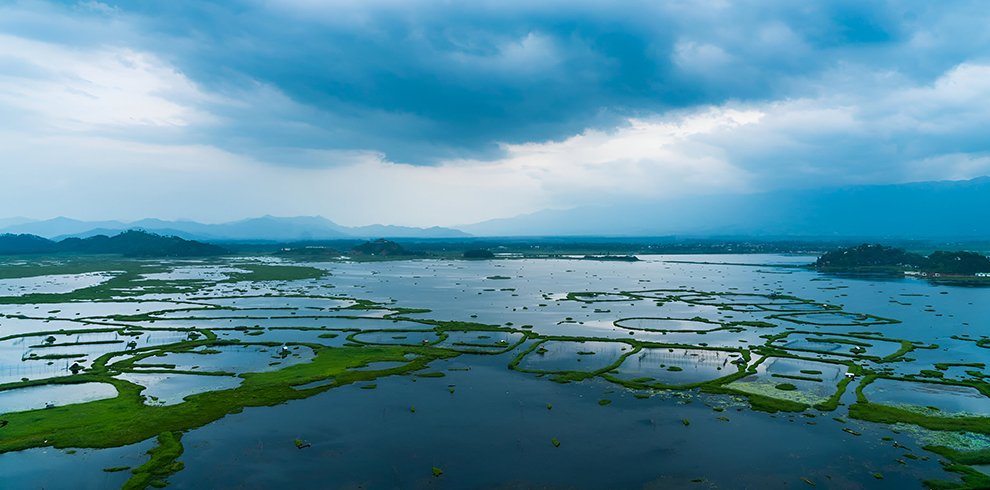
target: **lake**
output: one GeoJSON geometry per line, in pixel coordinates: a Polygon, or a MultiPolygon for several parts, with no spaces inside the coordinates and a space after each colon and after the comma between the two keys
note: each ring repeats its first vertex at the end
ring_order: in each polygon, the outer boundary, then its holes
{"type": "Polygon", "coordinates": [[[914,278],[859,278],[826,275],[793,266],[813,262],[815,257],[762,255],[647,256],[636,262],[555,259],[427,260],[301,264],[328,272],[320,279],[223,282],[227,271],[238,271],[238,258],[137,277],[129,286],[99,289],[109,270],[73,279],[46,275],[6,282],[0,290],[0,417],[0,488],[104,488],[122,486],[147,459],[160,432],[181,435],[181,467],[152,468],[147,479],[176,488],[262,488],[282,486],[321,488],[804,488],[924,488],[926,480],[957,480],[924,445],[939,445],[965,452],[990,449],[989,371],[990,289],[938,285],[914,278]],[[97,291],[80,300],[75,289],[97,291]],[[159,289],[144,293],[149,278],[159,289]]]}

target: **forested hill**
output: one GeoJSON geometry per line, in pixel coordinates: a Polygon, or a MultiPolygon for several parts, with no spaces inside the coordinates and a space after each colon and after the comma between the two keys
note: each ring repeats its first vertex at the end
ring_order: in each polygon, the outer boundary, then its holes
{"type": "Polygon", "coordinates": [[[965,275],[973,275],[979,273],[990,273],[990,258],[978,253],[962,251],[936,251],[927,256],[909,252],[903,249],[875,244],[865,244],[854,247],[844,248],[828,252],[819,257],[815,264],[816,269],[827,271],[905,271],[912,270],[924,272],[965,275]]]}
{"type": "Polygon", "coordinates": [[[40,254],[57,253],[117,254],[132,257],[185,257],[212,256],[224,254],[226,250],[218,246],[172,236],[164,236],[137,230],[129,230],[113,236],[99,235],[86,238],[69,238],[59,241],[53,241],[38,236],[26,234],[10,234],[0,235],[0,255],[40,254]]]}

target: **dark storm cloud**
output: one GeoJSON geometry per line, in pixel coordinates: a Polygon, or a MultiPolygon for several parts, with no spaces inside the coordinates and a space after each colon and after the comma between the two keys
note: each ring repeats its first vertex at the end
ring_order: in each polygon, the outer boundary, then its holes
{"type": "Polygon", "coordinates": [[[186,138],[278,163],[286,149],[357,149],[384,153],[388,160],[424,164],[457,157],[495,157],[499,144],[560,139],[590,128],[611,128],[630,117],[732,101],[754,102],[820,95],[834,89],[830,84],[869,83],[835,75],[847,71],[891,72],[908,81],[927,82],[961,62],[986,56],[986,20],[979,3],[963,2],[623,2],[388,2],[250,1],[210,2],[173,0],[132,2],[20,3],[0,23],[6,33],[78,47],[122,44],[156,54],[209,93],[222,95],[202,108],[219,117],[219,123],[189,133],[186,138]]]}

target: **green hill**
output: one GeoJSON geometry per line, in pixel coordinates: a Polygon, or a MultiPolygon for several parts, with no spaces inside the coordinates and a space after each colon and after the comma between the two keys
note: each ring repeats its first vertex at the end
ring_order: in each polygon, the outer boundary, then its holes
{"type": "Polygon", "coordinates": [[[138,230],[129,230],[113,236],[99,235],[87,238],[68,238],[57,242],[33,235],[0,235],[0,254],[7,255],[65,253],[98,254],[117,254],[130,257],[191,257],[223,255],[227,250],[214,245],[172,236],[163,236],[138,230]]]}

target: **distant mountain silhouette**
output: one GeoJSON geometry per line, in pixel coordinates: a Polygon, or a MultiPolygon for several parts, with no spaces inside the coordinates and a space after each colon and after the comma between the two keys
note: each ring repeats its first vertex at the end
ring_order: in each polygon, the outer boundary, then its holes
{"type": "Polygon", "coordinates": [[[0,218],[0,229],[5,228],[10,226],[14,226],[35,221],[31,219],[23,217],[11,217],[9,218],[0,218]]]}
{"type": "Polygon", "coordinates": [[[83,221],[62,217],[41,221],[24,222],[20,219],[7,226],[0,225],[0,233],[31,234],[57,240],[70,237],[82,238],[99,235],[108,235],[131,229],[139,229],[163,235],[175,236],[187,239],[213,241],[290,241],[388,237],[393,238],[445,238],[464,237],[468,235],[458,230],[438,227],[424,228],[377,225],[354,227],[342,226],[319,216],[305,217],[262,217],[218,224],[207,224],[190,221],[170,221],[155,219],[145,219],[133,222],[109,221],[83,221]]]}
{"type": "Polygon", "coordinates": [[[549,210],[512,218],[491,220],[458,228],[477,236],[556,236],[579,235],[653,236],[669,235],[844,238],[911,238],[990,239],[990,177],[964,181],[948,181],[806,190],[780,191],[760,194],[716,196],[628,202],[606,206],[584,207],[567,210],[549,210]]]}
{"type": "Polygon", "coordinates": [[[380,225],[346,227],[319,216],[301,217],[280,217],[266,216],[219,224],[148,219],[128,223],[117,221],[82,221],[61,217],[48,220],[24,222],[24,218],[0,219],[0,233],[31,234],[53,239],[107,235],[134,228],[160,234],[202,241],[292,242],[344,239],[399,238],[457,238],[473,236],[659,236],[670,235],[719,237],[740,236],[760,238],[965,239],[990,239],[990,176],[966,181],[946,181],[768,192],[757,194],[716,195],[674,199],[630,200],[609,205],[581,207],[567,210],[546,210],[526,215],[449,228],[438,227],[420,228],[380,225]]]}
{"type": "Polygon", "coordinates": [[[0,232],[14,234],[30,234],[48,238],[55,238],[61,236],[70,236],[78,234],[83,234],[91,230],[100,229],[110,231],[114,230],[121,231],[128,229],[125,223],[118,221],[99,221],[87,222],[64,217],[59,217],[42,221],[33,221],[7,226],[1,229],[0,232]]]}
{"type": "Polygon", "coordinates": [[[35,235],[23,234],[8,234],[0,235],[0,254],[5,255],[60,253],[117,254],[133,257],[191,257],[220,255],[226,253],[225,249],[217,246],[172,236],[164,236],[136,230],[130,230],[113,236],[99,235],[86,238],[69,238],[59,241],[53,241],[35,235]]]}

